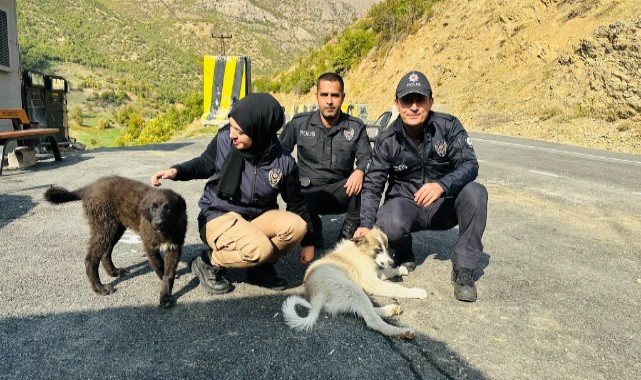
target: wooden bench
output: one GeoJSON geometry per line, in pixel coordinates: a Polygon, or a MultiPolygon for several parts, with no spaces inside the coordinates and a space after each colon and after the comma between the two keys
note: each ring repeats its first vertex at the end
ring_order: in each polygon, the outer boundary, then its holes
{"type": "Polygon", "coordinates": [[[38,123],[31,122],[23,109],[0,109],[0,119],[11,119],[14,131],[0,131],[0,143],[2,151],[0,158],[0,175],[2,175],[3,164],[7,151],[6,146],[10,141],[41,137],[47,137],[54,155],[56,161],[61,161],[62,159],[55,136],[60,131],[55,128],[31,128],[38,123]]]}

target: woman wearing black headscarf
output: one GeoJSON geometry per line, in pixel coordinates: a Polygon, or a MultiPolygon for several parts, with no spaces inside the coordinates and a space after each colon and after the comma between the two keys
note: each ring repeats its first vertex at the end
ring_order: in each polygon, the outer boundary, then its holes
{"type": "Polygon", "coordinates": [[[276,133],[284,122],[284,114],[278,101],[269,94],[255,93],[247,96],[236,103],[229,115],[229,124],[220,129],[201,156],[156,173],[150,178],[153,186],[160,186],[158,179],[185,180],[209,178],[199,203],[201,209],[198,219],[201,239],[212,249],[195,258],[191,265],[192,270],[199,278],[201,284],[210,294],[224,294],[234,289],[226,274],[228,268],[246,268],[247,282],[274,289],[285,289],[287,281],[276,274],[274,263],[300,243],[302,247],[298,260],[302,264],[307,264],[313,259],[314,252],[311,222],[304,199],[301,195],[298,168],[294,159],[279,143],[276,133]],[[279,193],[287,205],[287,211],[278,209],[277,198],[279,193]]]}

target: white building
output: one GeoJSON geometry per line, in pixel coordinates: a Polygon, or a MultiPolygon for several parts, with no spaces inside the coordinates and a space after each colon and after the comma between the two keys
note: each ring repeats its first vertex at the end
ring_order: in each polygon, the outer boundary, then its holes
{"type": "MultiPolygon", "coordinates": [[[[0,108],[22,108],[21,93],[20,65],[19,54],[17,24],[16,0],[0,0],[0,108]]],[[[0,131],[13,129],[12,125],[10,120],[0,120],[0,131]]]]}

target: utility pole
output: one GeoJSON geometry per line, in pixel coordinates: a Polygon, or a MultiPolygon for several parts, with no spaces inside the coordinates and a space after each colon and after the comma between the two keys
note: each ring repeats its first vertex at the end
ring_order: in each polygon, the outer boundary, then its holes
{"type": "Polygon", "coordinates": [[[214,35],[212,32],[211,36],[216,39],[220,39],[221,45],[221,51],[222,55],[226,55],[226,49],[225,40],[227,39],[231,39],[232,37],[232,35],[231,34],[225,35],[224,34],[214,35]]]}

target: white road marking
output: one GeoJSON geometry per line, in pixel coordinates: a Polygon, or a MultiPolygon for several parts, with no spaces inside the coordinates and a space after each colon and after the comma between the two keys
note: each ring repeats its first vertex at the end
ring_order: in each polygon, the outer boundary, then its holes
{"type": "Polygon", "coordinates": [[[541,171],[535,170],[527,170],[530,172],[537,174],[539,174],[552,177],[560,178],[564,177],[563,176],[548,172],[541,171]]]}
{"type": "Polygon", "coordinates": [[[583,153],[573,152],[558,149],[539,147],[516,143],[504,142],[493,140],[483,139],[479,138],[475,138],[474,141],[480,141],[499,144],[504,145],[515,146],[529,149],[534,150],[544,151],[574,156],[599,160],[611,161],[628,163],[632,164],[641,165],[641,161],[637,161],[603,156],[601,156],[583,153]]]}

